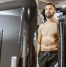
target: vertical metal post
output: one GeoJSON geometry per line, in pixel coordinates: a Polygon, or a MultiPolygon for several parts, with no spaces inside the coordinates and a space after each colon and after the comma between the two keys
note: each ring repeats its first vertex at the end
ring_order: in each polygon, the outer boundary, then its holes
{"type": "MultiPolygon", "coordinates": [[[[22,36],[22,32],[23,28],[22,30],[23,26],[23,22],[24,12],[24,6],[21,11],[20,25],[19,34],[19,39],[18,43],[19,47],[20,48],[19,51],[20,51],[21,48],[21,51],[23,51],[22,48],[23,50],[22,46],[23,48],[23,43],[21,42],[23,42],[22,38],[23,40],[22,36]]],[[[22,60],[23,60],[23,59],[22,58],[22,60]]],[[[22,63],[23,65],[23,62],[22,63]]]]}
{"type": "MultiPolygon", "coordinates": [[[[23,24],[23,20],[24,10],[24,6],[21,11],[21,15],[20,24],[19,35],[19,41],[18,42],[21,47],[22,37],[22,32],[23,24]]],[[[21,50],[22,50],[22,49],[21,48],[21,50]]]]}
{"type": "Polygon", "coordinates": [[[3,34],[3,30],[0,30],[0,67],[1,67],[1,52],[2,46],[3,34]]]}
{"type": "Polygon", "coordinates": [[[61,43],[61,67],[62,67],[62,42],[63,44],[62,39],[62,23],[60,23],[60,32],[61,34],[60,35],[61,39],[60,37],[61,41],[60,40],[61,43]]]}
{"type": "Polygon", "coordinates": [[[64,23],[66,22],[62,22],[61,24],[60,22],[60,38],[61,36],[60,40],[60,44],[62,45],[60,45],[61,51],[61,67],[64,67],[64,44],[65,46],[64,41],[64,23]]]}

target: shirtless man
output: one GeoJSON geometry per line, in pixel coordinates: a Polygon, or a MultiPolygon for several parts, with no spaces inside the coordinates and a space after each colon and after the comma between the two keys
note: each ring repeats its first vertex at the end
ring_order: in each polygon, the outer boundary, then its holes
{"type": "Polygon", "coordinates": [[[55,18],[54,17],[55,12],[56,14],[55,6],[51,3],[47,3],[45,7],[45,14],[47,18],[47,21],[46,22],[41,24],[38,29],[38,33],[37,46],[37,55],[38,59],[39,67],[54,67],[58,60],[58,43],[57,30],[57,24],[58,20],[55,18]],[[38,56],[39,56],[39,57],[38,58],[38,56]]]}

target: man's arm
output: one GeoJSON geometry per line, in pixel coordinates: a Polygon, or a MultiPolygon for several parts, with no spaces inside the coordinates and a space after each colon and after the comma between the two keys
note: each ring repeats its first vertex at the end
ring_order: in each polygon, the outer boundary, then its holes
{"type": "Polygon", "coordinates": [[[37,57],[38,57],[41,45],[41,35],[40,26],[38,29],[38,34],[37,45],[37,57]]]}

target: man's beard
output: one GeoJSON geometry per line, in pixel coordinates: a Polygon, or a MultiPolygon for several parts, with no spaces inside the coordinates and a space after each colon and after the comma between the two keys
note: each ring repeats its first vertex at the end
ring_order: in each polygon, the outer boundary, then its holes
{"type": "Polygon", "coordinates": [[[54,16],[54,11],[53,13],[49,15],[45,14],[47,18],[52,18],[50,17],[54,16]]]}

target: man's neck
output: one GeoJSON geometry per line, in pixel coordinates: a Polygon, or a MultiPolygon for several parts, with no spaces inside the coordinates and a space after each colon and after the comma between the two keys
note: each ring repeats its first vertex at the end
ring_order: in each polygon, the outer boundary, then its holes
{"type": "Polygon", "coordinates": [[[55,17],[54,19],[54,16],[50,18],[47,18],[47,22],[52,23],[54,23],[56,19],[55,17]]]}

